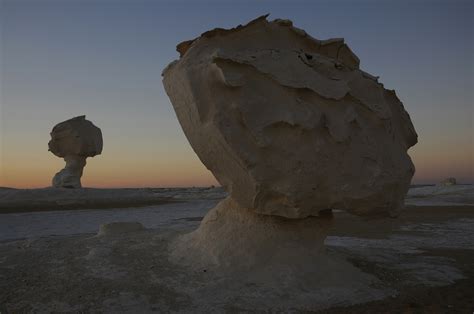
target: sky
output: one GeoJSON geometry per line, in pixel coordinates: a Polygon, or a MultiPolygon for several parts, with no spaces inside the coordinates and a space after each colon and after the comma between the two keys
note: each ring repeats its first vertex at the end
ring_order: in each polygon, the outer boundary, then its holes
{"type": "Polygon", "coordinates": [[[318,39],[343,37],[361,61],[361,69],[379,77],[386,88],[395,90],[409,113],[419,136],[419,143],[408,151],[416,166],[414,184],[435,183],[447,177],[456,177],[460,183],[474,183],[474,107],[474,1],[450,0],[441,1],[403,0],[268,1],[262,0],[218,1],[64,0],[0,0],[0,186],[27,188],[50,186],[52,176],[64,166],[64,161],[48,152],[49,133],[55,124],[76,116],[84,115],[103,130],[104,148],[102,155],[88,159],[82,180],[84,187],[139,187],[206,186],[217,184],[213,176],[200,162],[185,137],[162,85],[161,71],[166,65],[177,58],[176,45],[215,27],[231,28],[269,12],[269,19],[286,18],[318,39]]]}

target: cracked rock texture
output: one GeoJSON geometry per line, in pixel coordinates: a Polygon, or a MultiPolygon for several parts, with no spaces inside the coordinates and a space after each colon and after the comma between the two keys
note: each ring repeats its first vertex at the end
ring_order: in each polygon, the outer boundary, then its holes
{"type": "Polygon", "coordinates": [[[53,178],[52,183],[53,187],[64,188],[82,188],[80,180],[83,173],[83,169],[86,164],[86,158],[95,156],[101,154],[103,147],[102,131],[91,122],[85,119],[85,116],[79,116],[57,124],[50,133],[51,139],[48,144],[49,150],[55,155],[64,159],[66,163],[65,168],[58,172],[53,178]]]}
{"type": "Polygon", "coordinates": [[[417,136],[409,116],[393,90],[388,90],[373,76],[359,69],[359,59],[341,39],[317,40],[295,26],[288,20],[267,21],[265,15],[245,25],[228,30],[218,28],[204,33],[198,38],[178,44],[177,49],[181,55],[180,59],[171,63],[163,72],[163,81],[180,123],[191,145],[201,160],[241,207],[253,209],[258,214],[275,215],[291,218],[302,218],[319,214],[321,210],[336,208],[360,215],[398,215],[415,169],[406,151],[417,142],[417,136]]]}

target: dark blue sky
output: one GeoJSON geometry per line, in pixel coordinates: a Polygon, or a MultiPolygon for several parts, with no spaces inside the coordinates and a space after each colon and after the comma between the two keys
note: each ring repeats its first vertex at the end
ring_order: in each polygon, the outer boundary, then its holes
{"type": "Polygon", "coordinates": [[[417,182],[435,181],[447,176],[455,176],[465,181],[473,181],[473,112],[474,60],[473,37],[474,1],[447,0],[435,1],[193,1],[41,0],[2,0],[0,4],[1,50],[1,115],[2,162],[5,185],[21,185],[16,178],[24,172],[37,173],[39,185],[50,179],[33,166],[19,166],[33,156],[54,169],[53,157],[44,152],[51,127],[56,123],[76,115],[85,114],[104,130],[107,151],[95,162],[104,180],[91,181],[92,185],[106,185],[114,179],[127,184],[126,178],[116,178],[113,173],[123,164],[149,185],[206,184],[212,181],[187,144],[161,83],[161,70],[178,56],[175,50],[176,43],[193,38],[205,31],[217,27],[230,28],[270,12],[269,19],[287,18],[316,38],[343,37],[361,60],[361,69],[378,76],[387,88],[396,90],[413,120],[420,137],[420,143],[410,151],[418,170],[416,177],[417,182]],[[191,180],[173,181],[160,180],[164,174],[171,177],[165,170],[147,171],[137,168],[137,164],[154,169],[189,168],[191,180]]]}

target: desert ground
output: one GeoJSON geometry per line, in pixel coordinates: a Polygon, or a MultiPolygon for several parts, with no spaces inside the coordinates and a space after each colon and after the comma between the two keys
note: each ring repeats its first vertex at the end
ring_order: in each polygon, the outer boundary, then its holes
{"type": "Polygon", "coordinates": [[[222,276],[211,269],[187,270],[168,261],[168,244],[177,236],[195,229],[208,210],[216,205],[226,194],[221,188],[167,189],[128,189],[124,191],[87,189],[77,192],[65,189],[62,194],[51,189],[29,190],[0,189],[0,313],[88,312],[125,313],[167,312],[242,312],[391,313],[472,313],[474,309],[474,187],[469,185],[449,187],[416,187],[411,189],[406,200],[406,208],[398,218],[362,219],[338,210],[333,211],[333,226],[325,242],[328,255],[344,259],[374,279],[366,286],[311,289],[303,281],[299,287],[286,287],[277,283],[267,284],[250,275],[239,278],[222,276]],[[117,195],[121,195],[124,205],[117,209],[117,195]],[[108,229],[99,230],[102,224],[110,224],[108,229]]]}

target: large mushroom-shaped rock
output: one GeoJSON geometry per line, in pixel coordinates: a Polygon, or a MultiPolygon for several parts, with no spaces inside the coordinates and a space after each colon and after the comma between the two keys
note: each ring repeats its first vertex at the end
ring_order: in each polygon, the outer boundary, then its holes
{"type": "MultiPolygon", "coordinates": [[[[359,69],[359,59],[341,39],[317,40],[295,26],[288,20],[277,20],[270,22],[263,16],[245,25],[228,30],[216,29],[204,33],[198,38],[178,44],[177,49],[181,55],[180,59],[171,63],[163,72],[163,83],[187,138],[201,160],[230,194],[229,198],[210,212],[198,230],[176,244],[176,249],[185,255],[194,250],[202,253],[207,262],[221,263],[230,254],[217,254],[225,245],[216,244],[226,240],[231,247],[238,236],[233,232],[237,223],[253,232],[241,232],[241,238],[251,242],[252,235],[259,232],[277,235],[279,229],[292,228],[295,233],[304,229],[298,220],[317,215],[333,208],[343,209],[358,215],[397,215],[401,208],[415,169],[406,151],[417,142],[417,136],[408,114],[393,90],[386,90],[377,78],[359,69]],[[280,216],[283,220],[268,220],[260,215],[280,216]]],[[[273,242],[274,236],[258,238],[277,251],[280,243],[287,249],[289,243],[273,242]]],[[[312,226],[325,231],[326,218],[320,218],[320,223],[312,226]]],[[[243,260],[260,249],[242,251],[243,260]]],[[[313,243],[323,243],[317,239],[322,233],[314,233],[313,243]]],[[[311,241],[304,241],[310,250],[320,246],[311,245],[311,241]]]]}
{"type": "Polygon", "coordinates": [[[101,154],[103,147],[102,131],[91,122],[85,119],[85,116],[79,116],[57,124],[51,131],[51,139],[48,144],[49,150],[55,155],[64,159],[66,163],[65,168],[58,172],[53,178],[52,183],[53,187],[61,188],[82,188],[80,179],[83,173],[83,169],[86,164],[86,158],[95,156],[101,154]]]}

